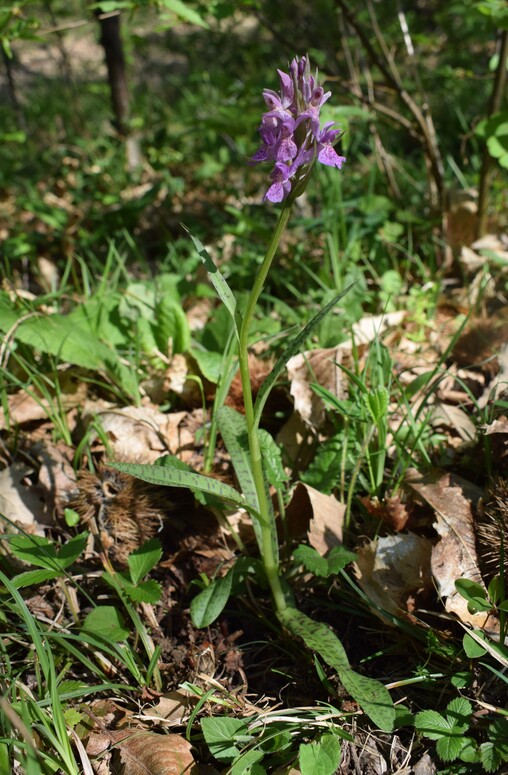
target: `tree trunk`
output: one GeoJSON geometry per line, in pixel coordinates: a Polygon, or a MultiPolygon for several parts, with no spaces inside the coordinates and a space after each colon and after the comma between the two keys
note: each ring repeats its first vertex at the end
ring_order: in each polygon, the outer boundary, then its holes
{"type": "Polygon", "coordinates": [[[120,13],[102,14],[97,14],[101,29],[100,42],[104,49],[114,117],[114,125],[118,133],[124,138],[127,134],[127,122],[129,114],[129,100],[124,53],[120,29],[120,13]]]}

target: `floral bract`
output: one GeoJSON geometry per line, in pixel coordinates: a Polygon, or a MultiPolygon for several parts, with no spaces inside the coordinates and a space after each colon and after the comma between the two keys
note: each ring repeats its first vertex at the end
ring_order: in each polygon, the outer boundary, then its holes
{"type": "Polygon", "coordinates": [[[340,129],[333,129],[334,122],[329,122],[320,127],[319,111],[331,94],[318,85],[317,78],[311,75],[308,57],[294,58],[288,74],[278,70],[280,81],[280,93],[267,89],[262,92],[268,111],[263,114],[259,131],[263,143],[252,158],[251,162],[274,161],[274,168],[270,176],[272,182],[263,199],[278,203],[286,199],[290,193],[299,194],[296,187],[306,176],[315,158],[322,164],[340,169],[347,159],[338,155],[333,147],[342,133],[340,129]]]}

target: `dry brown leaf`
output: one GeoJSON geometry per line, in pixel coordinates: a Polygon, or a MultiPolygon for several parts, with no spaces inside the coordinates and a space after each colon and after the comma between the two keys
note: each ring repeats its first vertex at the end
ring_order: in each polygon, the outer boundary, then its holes
{"type": "Polygon", "coordinates": [[[356,345],[370,343],[380,336],[387,328],[392,327],[399,326],[407,315],[407,313],[404,309],[399,311],[390,312],[380,315],[366,316],[352,326],[352,338],[356,345]]]}
{"type": "MultiPolygon", "coordinates": [[[[386,536],[367,543],[356,550],[358,558],[355,568],[360,586],[374,603],[390,613],[396,614],[408,611],[408,598],[416,593],[428,591],[432,588],[431,569],[431,557],[432,545],[429,539],[412,533],[405,533],[392,536],[386,536]]],[[[379,614],[384,621],[391,621],[379,614]]]]}
{"type": "MultiPolygon", "coordinates": [[[[23,390],[8,397],[8,418],[3,408],[0,408],[0,430],[7,428],[7,420],[11,425],[21,425],[46,419],[52,410],[50,402],[43,398],[36,399],[23,390]]],[[[87,384],[81,381],[68,392],[64,390],[59,394],[58,405],[66,411],[82,405],[86,398],[87,392],[87,384]]]]}
{"type": "Polygon", "coordinates": [[[116,743],[119,750],[122,767],[120,775],[196,775],[199,771],[191,752],[191,744],[180,735],[172,734],[165,735],[148,732],[140,732],[133,730],[127,738],[124,733],[116,733],[124,739],[116,743]]]}
{"type": "Polygon", "coordinates": [[[467,609],[467,603],[455,589],[455,581],[460,578],[472,580],[484,586],[478,563],[474,526],[473,508],[483,494],[482,490],[471,483],[451,474],[438,472],[423,478],[412,470],[406,479],[406,485],[433,508],[436,518],[434,526],[441,540],[432,549],[431,566],[438,593],[444,600],[446,610],[458,616],[461,621],[478,628],[487,627],[491,630],[496,627],[491,617],[484,613],[471,614],[467,609]]]}
{"type": "Polygon", "coordinates": [[[180,690],[170,692],[159,698],[158,705],[143,711],[143,716],[153,722],[159,722],[169,726],[176,725],[182,725],[188,719],[189,715],[197,701],[195,696],[180,690]]]}
{"type": "Polygon", "coordinates": [[[21,464],[14,464],[0,472],[0,513],[5,517],[16,523],[22,524],[25,528],[44,523],[44,503],[35,491],[24,484],[23,481],[32,471],[21,464]]]}
{"type": "MultiPolygon", "coordinates": [[[[115,457],[124,461],[147,463],[153,462],[162,455],[167,453],[176,454],[180,445],[179,426],[187,412],[164,414],[155,408],[148,407],[140,407],[112,408],[99,410],[96,414],[109,438],[109,442],[115,457]]],[[[90,420],[92,415],[87,415],[90,420]]]]}
{"type": "Polygon", "coordinates": [[[67,494],[76,483],[76,474],[72,462],[74,451],[63,442],[55,444],[45,441],[37,444],[33,447],[32,452],[37,458],[40,463],[38,482],[44,491],[45,499],[46,517],[52,518],[56,509],[63,509],[67,494]]]}
{"type": "Polygon", "coordinates": [[[483,426],[485,435],[499,434],[508,434],[508,419],[506,416],[502,415],[491,423],[487,425],[483,426]]]}
{"type": "Polygon", "coordinates": [[[303,483],[299,482],[294,489],[291,500],[286,510],[286,517],[290,536],[295,537],[301,536],[306,530],[310,545],[314,548],[323,556],[333,547],[342,543],[343,527],[344,516],[346,507],[332,495],[326,495],[303,483]]]}
{"type": "Polygon", "coordinates": [[[439,401],[432,408],[430,414],[430,421],[433,427],[446,427],[456,431],[466,446],[474,442],[476,438],[476,427],[466,412],[458,406],[443,403],[439,401]]]}
{"type": "Polygon", "coordinates": [[[315,394],[310,385],[315,382],[324,387],[338,398],[346,398],[347,388],[344,374],[336,364],[342,362],[342,350],[338,347],[333,348],[311,350],[293,357],[287,363],[288,375],[291,383],[290,392],[294,399],[295,409],[305,421],[314,428],[319,428],[323,423],[325,416],[325,409],[323,400],[315,394]]]}

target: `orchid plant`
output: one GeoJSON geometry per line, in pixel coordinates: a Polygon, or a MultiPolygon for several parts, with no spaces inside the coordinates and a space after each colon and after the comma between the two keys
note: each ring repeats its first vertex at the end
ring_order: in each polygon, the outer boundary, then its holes
{"type": "MultiPolygon", "coordinates": [[[[346,293],[347,288],[322,308],[299,334],[291,340],[261,387],[254,402],[248,363],[248,335],[253,315],[296,199],[304,192],[316,162],[341,169],[346,160],[333,148],[343,133],[331,122],[321,124],[320,110],[331,95],[318,83],[318,73],[312,76],[308,56],[292,60],[288,73],[278,70],[280,91],[264,90],[263,97],[268,109],[263,115],[259,131],[262,143],[250,163],[274,162],[269,185],[263,200],[282,206],[276,227],[244,310],[239,309],[234,294],[199,240],[191,236],[217,293],[231,315],[236,338],[238,363],[243,391],[244,415],[224,405],[218,409],[218,425],[233,464],[242,491],[192,470],[170,455],[153,465],[113,464],[118,469],[155,484],[184,487],[221,497],[225,501],[246,509],[251,517],[265,574],[268,581],[279,621],[295,635],[300,637],[338,672],[343,685],[375,723],[384,730],[392,729],[395,714],[389,693],[382,684],[353,671],[340,641],[328,627],[311,619],[296,609],[290,589],[281,576],[275,514],[268,488],[276,483],[270,479],[263,455],[266,445],[262,443],[261,416],[268,396],[289,359],[295,354],[316,327],[346,293]]],[[[197,626],[207,626],[219,615],[228,599],[233,577],[232,568],[228,574],[213,581],[193,601],[190,611],[197,626]]],[[[335,556],[329,563],[328,575],[339,572],[351,559],[351,553],[344,552],[341,559],[335,556]]],[[[301,553],[302,563],[313,569],[307,553],[301,553]]]]}

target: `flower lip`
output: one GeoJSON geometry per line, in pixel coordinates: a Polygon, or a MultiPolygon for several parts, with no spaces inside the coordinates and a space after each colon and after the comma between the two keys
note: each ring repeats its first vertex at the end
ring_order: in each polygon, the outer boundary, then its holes
{"type": "Polygon", "coordinates": [[[264,196],[264,200],[280,202],[292,195],[299,196],[304,190],[311,167],[314,161],[340,169],[347,159],[337,154],[333,146],[340,138],[343,132],[330,121],[320,126],[320,110],[331,95],[330,91],[326,92],[318,82],[318,74],[311,75],[308,56],[292,59],[288,73],[278,70],[280,89],[279,93],[269,89],[263,90],[263,97],[268,110],[263,115],[259,131],[263,143],[251,158],[251,164],[271,160],[275,165],[270,176],[272,182],[264,196]]]}

